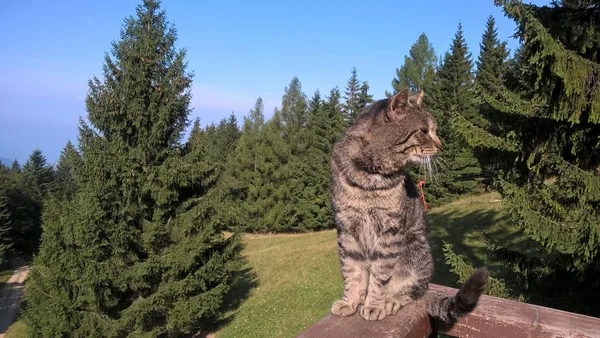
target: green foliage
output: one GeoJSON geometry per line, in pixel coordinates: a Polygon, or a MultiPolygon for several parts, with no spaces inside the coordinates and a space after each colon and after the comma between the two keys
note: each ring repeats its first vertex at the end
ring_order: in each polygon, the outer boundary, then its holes
{"type": "Polygon", "coordinates": [[[3,177],[3,181],[0,181],[0,266],[6,263],[9,256],[12,252],[12,239],[9,232],[11,227],[11,218],[10,211],[8,203],[8,195],[6,189],[6,182],[4,181],[5,177],[3,177]]]}
{"type": "Polygon", "coordinates": [[[323,104],[323,110],[328,116],[331,129],[330,133],[328,137],[331,145],[333,146],[346,129],[343,113],[343,109],[341,101],[341,95],[339,89],[335,87],[331,89],[329,95],[323,104]]]}
{"type": "Polygon", "coordinates": [[[26,182],[34,199],[40,202],[44,199],[51,190],[54,182],[54,175],[53,168],[46,163],[46,158],[39,149],[35,149],[30,155],[23,168],[23,171],[26,182]]]}
{"type": "Polygon", "coordinates": [[[57,165],[55,169],[55,180],[53,190],[54,195],[64,199],[71,199],[77,190],[77,183],[75,179],[75,170],[80,164],[80,156],[70,140],[62,151],[57,165]]]}
{"type": "MultiPolygon", "coordinates": [[[[409,51],[409,55],[405,55],[404,60],[404,64],[398,69],[396,69],[396,76],[392,81],[393,92],[390,94],[395,94],[405,88],[415,92],[422,88],[427,94],[433,89],[435,77],[435,67],[437,62],[437,58],[434,50],[425,33],[421,33],[416,42],[411,47],[409,51]]],[[[429,104],[429,95],[424,98],[424,104],[429,104]]]]}
{"type": "MultiPolygon", "coordinates": [[[[472,81],[473,77],[471,56],[464,38],[461,24],[458,24],[458,29],[452,42],[450,51],[446,52],[443,61],[434,78],[428,108],[435,117],[438,124],[437,133],[442,142],[443,147],[439,154],[440,160],[435,164],[438,174],[430,179],[424,175],[425,168],[417,168],[411,172],[418,177],[425,177],[428,200],[433,206],[439,205],[449,201],[461,195],[476,192],[481,179],[482,172],[481,167],[471,148],[465,146],[464,137],[458,132],[461,126],[455,122],[455,116],[459,116],[469,121],[475,121],[480,119],[479,115],[473,102],[473,96],[472,81]]],[[[412,83],[429,83],[423,78],[410,81],[412,83]]],[[[418,41],[417,46],[424,45],[418,41]]]]}
{"type": "Polygon", "coordinates": [[[367,81],[363,81],[360,88],[360,92],[358,98],[358,106],[359,112],[362,112],[364,108],[368,105],[373,102],[373,95],[369,93],[370,86],[369,85],[367,81]]]}
{"type": "Polygon", "coordinates": [[[80,121],[79,164],[75,167],[77,190],[71,199],[50,198],[44,211],[42,244],[32,266],[26,294],[27,306],[24,318],[31,330],[31,336],[64,337],[176,337],[191,334],[215,321],[238,268],[240,244],[238,235],[226,238],[214,216],[217,205],[210,197],[218,178],[217,171],[200,147],[183,148],[181,139],[189,114],[191,75],[186,72],[185,51],[175,50],[176,34],[156,1],[147,0],[137,8],[136,16],[127,18],[121,33],[121,40],[113,44],[112,57],[106,56],[102,81],[94,77],[89,83],[89,91],[86,101],[90,125],[80,121]]]}
{"type": "Polygon", "coordinates": [[[499,41],[497,34],[497,30],[495,26],[495,20],[493,16],[489,16],[486,25],[486,29],[482,36],[482,41],[480,44],[480,51],[478,59],[476,62],[477,68],[475,72],[475,79],[478,86],[489,90],[502,85],[505,75],[507,71],[506,66],[506,62],[509,52],[506,46],[506,42],[499,41]]]}
{"type": "Polygon", "coordinates": [[[21,171],[21,167],[18,161],[15,159],[12,164],[10,170],[11,172],[16,173],[20,173],[21,171]]]}
{"type": "Polygon", "coordinates": [[[476,84],[479,100],[486,111],[485,117],[493,128],[484,128],[475,122],[462,117],[459,122],[471,130],[471,135],[465,139],[493,158],[501,175],[498,186],[504,198],[507,212],[513,222],[521,227],[534,244],[528,253],[514,253],[502,246],[496,249],[499,258],[514,266],[522,287],[532,301],[573,311],[598,314],[595,305],[587,302],[597,285],[600,256],[600,190],[600,135],[598,125],[600,121],[600,84],[594,80],[600,72],[597,53],[588,48],[599,44],[595,19],[598,3],[582,1],[565,1],[542,7],[526,5],[516,1],[502,2],[505,13],[518,24],[517,35],[523,43],[511,62],[505,81],[482,81],[476,84]],[[486,144],[489,139],[495,140],[491,145],[486,144]]]}
{"type": "Polygon", "coordinates": [[[364,101],[368,101],[368,94],[362,93],[365,89],[368,93],[368,84],[362,83],[358,80],[356,67],[352,67],[351,76],[347,83],[345,91],[344,96],[345,101],[343,107],[343,113],[346,126],[351,125],[354,121],[360,114],[363,107],[364,101]]]}
{"type": "MultiPolygon", "coordinates": [[[[443,247],[444,254],[447,264],[451,266],[451,272],[457,275],[459,279],[459,284],[462,284],[467,278],[471,276],[475,269],[467,263],[466,263],[461,255],[457,255],[452,249],[452,245],[446,242],[443,247]]],[[[502,280],[490,277],[485,293],[486,294],[491,296],[504,298],[508,299],[512,299],[511,292],[507,287],[502,280]]]]}
{"type": "Polygon", "coordinates": [[[301,88],[301,84],[298,78],[293,78],[282,97],[282,105],[269,120],[265,121],[262,99],[258,99],[254,108],[245,119],[243,127],[233,155],[229,160],[220,189],[224,192],[221,196],[220,218],[231,228],[252,232],[300,232],[334,227],[329,194],[329,155],[333,144],[345,129],[339,90],[334,88],[327,99],[323,100],[318,90],[308,102],[301,88]]]}
{"type": "Polygon", "coordinates": [[[241,133],[237,123],[237,118],[232,112],[228,119],[222,119],[217,125],[212,124],[206,128],[206,136],[208,140],[207,147],[207,155],[212,163],[218,164],[221,168],[221,171],[226,164],[232,149],[234,149],[241,133]]]}
{"type": "Polygon", "coordinates": [[[37,251],[41,230],[41,214],[44,201],[53,184],[54,174],[52,168],[46,164],[45,156],[38,149],[32,152],[25,168],[21,170],[16,159],[10,169],[4,166],[0,167],[0,194],[4,200],[3,209],[6,215],[4,226],[0,225],[3,243],[11,243],[10,254],[29,256],[37,251]]]}

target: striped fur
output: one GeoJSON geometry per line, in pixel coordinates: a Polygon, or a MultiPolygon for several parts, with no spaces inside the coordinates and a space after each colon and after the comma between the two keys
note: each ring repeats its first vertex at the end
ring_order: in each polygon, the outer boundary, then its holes
{"type": "MultiPolygon", "coordinates": [[[[422,204],[413,183],[403,170],[412,163],[419,162],[436,153],[442,144],[436,135],[436,121],[421,105],[422,92],[409,97],[407,89],[388,99],[377,101],[367,108],[336,144],[333,149],[331,165],[331,196],[337,227],[339,257],[344,281],[343,297],[334,303],[331,312],[345,317],[354,314],[362,303],[360,314],[366,320],[381,320],[387,315],[394,314],[408,303],[425,295],[433,272],[433,264],[430,247],[426,235],[422,204]]],[[[474,308],[487,283],[487,271],[481,268],[463,286],[455,297],[429,294],[427,299],[429,314],[445,322],[451,322],[474,308]]]]}

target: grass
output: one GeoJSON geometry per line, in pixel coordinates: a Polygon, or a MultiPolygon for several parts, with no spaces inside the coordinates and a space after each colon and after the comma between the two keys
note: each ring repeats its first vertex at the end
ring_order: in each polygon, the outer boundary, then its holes
{"type": "MultiPolygon", "coordinates": [[[[220,329],[216,331],[216,338],[237,337],[293,337],[312,325],[329,313],[331,304],[342,295],[342,280],[339,266],[335,230],[314,233],[294,235],[246,235],[244,241],[246,246],[244,253],[246,268],[240,282],[233,291],[228,311],[220,329]]],[[[488,262],[484,232],[503,243],[522,243],[519,231],[505,222],[500,212],[500,196],[494,193],[460,199],[456,202],[428,211],[426,215],[429,237],[435,261],[434,283],[457,287],[457,278],[445,263],[442,247],[444,242],[452,244],[454,251],[475,267],[490,263],[495,270],[492,262],[488,262]]],[[[26,326],[20,321],[16,321],[7,332],[6,338],[18,338],[25,337],[26,326]]]]}
{"type": "Polygon", "coordinates": [[[28,336],[27,333],[28,328],[26,324],[21,320],[18,320],[12,324],[8,329],[5,334],[5,338],[25,338],[28,336]]]}
{"type": "Polygon", "coordinates": [[[342,283],[336,248],[336,235],[333,230],[314,233],[297,235],[270,235],[246,236],[245,240],[246,248],[244,254],[255,276],[255,286],[250,292],[249,298],[235,311],[230,313],[230,322],[217,333],[217,337],[292,337],[328,314],[331,304],[341,295],[342,283]]]}

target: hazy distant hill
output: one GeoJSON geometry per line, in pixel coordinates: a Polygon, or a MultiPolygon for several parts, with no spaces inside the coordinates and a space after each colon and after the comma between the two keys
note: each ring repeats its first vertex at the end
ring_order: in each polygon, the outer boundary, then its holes
{"type": "Polygon", "coordinates": [[[0,162],[8,166],[11,166],[14,160],[9,159],[4,157],[0,157],[0,162]]]}

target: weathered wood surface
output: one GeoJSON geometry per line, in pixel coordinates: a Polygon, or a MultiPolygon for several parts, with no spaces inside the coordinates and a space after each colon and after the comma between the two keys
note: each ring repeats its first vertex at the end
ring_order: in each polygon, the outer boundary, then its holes
{"type": "MultiPolygon", "coordinates": [[[[469,315],[460,319],[450,330],[443,330],[434,326],[434,330],[458,337],[485,337],[536,338],[565,337],[582,338],[586,337],[595,338],[600,338],[600,318],[592,317],[534,305],[483,295],[480,300],[476,309],[469,315]]],[[[430,284],[430,290],[452,295],[456,293],[456,289],[433,284],[430,284]]]]}
{"type": "MultiPolygon", "coordinates": [[[[469,315],[460,319],[452,328],[444,328],[436,325],[426,313],[424,303],[420,301],[410,304],[395,315],[387,316],[381,321],[366,321],[356,313],[349,317],[341,317],[330,314],[320,321],[300,334],[300,338],[342,337],[346,338],[370,337],[375,338],[386,337],[413,338],[428,337],[432,332],[442,332],[455,337],[534,338],[600,338],[600,318],[592,317],[534,305],[483,295],[480,300],[476,309],[469,315]]],[[[430,283],[430,290],[452,295],[456,293],[457,289],[442,286],[430,283]]]]}
{"type": "Polygon", "coordinates": [[[352,316],[346,317],[342,317],[330,314],[317,323],[300,334],[298,338],[375,338],[373,337],[415,338],[428,337],[431,332],[431,324],[422,302],[415,302],[402,309],[396,314],[391,316],[386,316],[382,321],[367,321],[358,315],[358,311],[352,316]]]}

